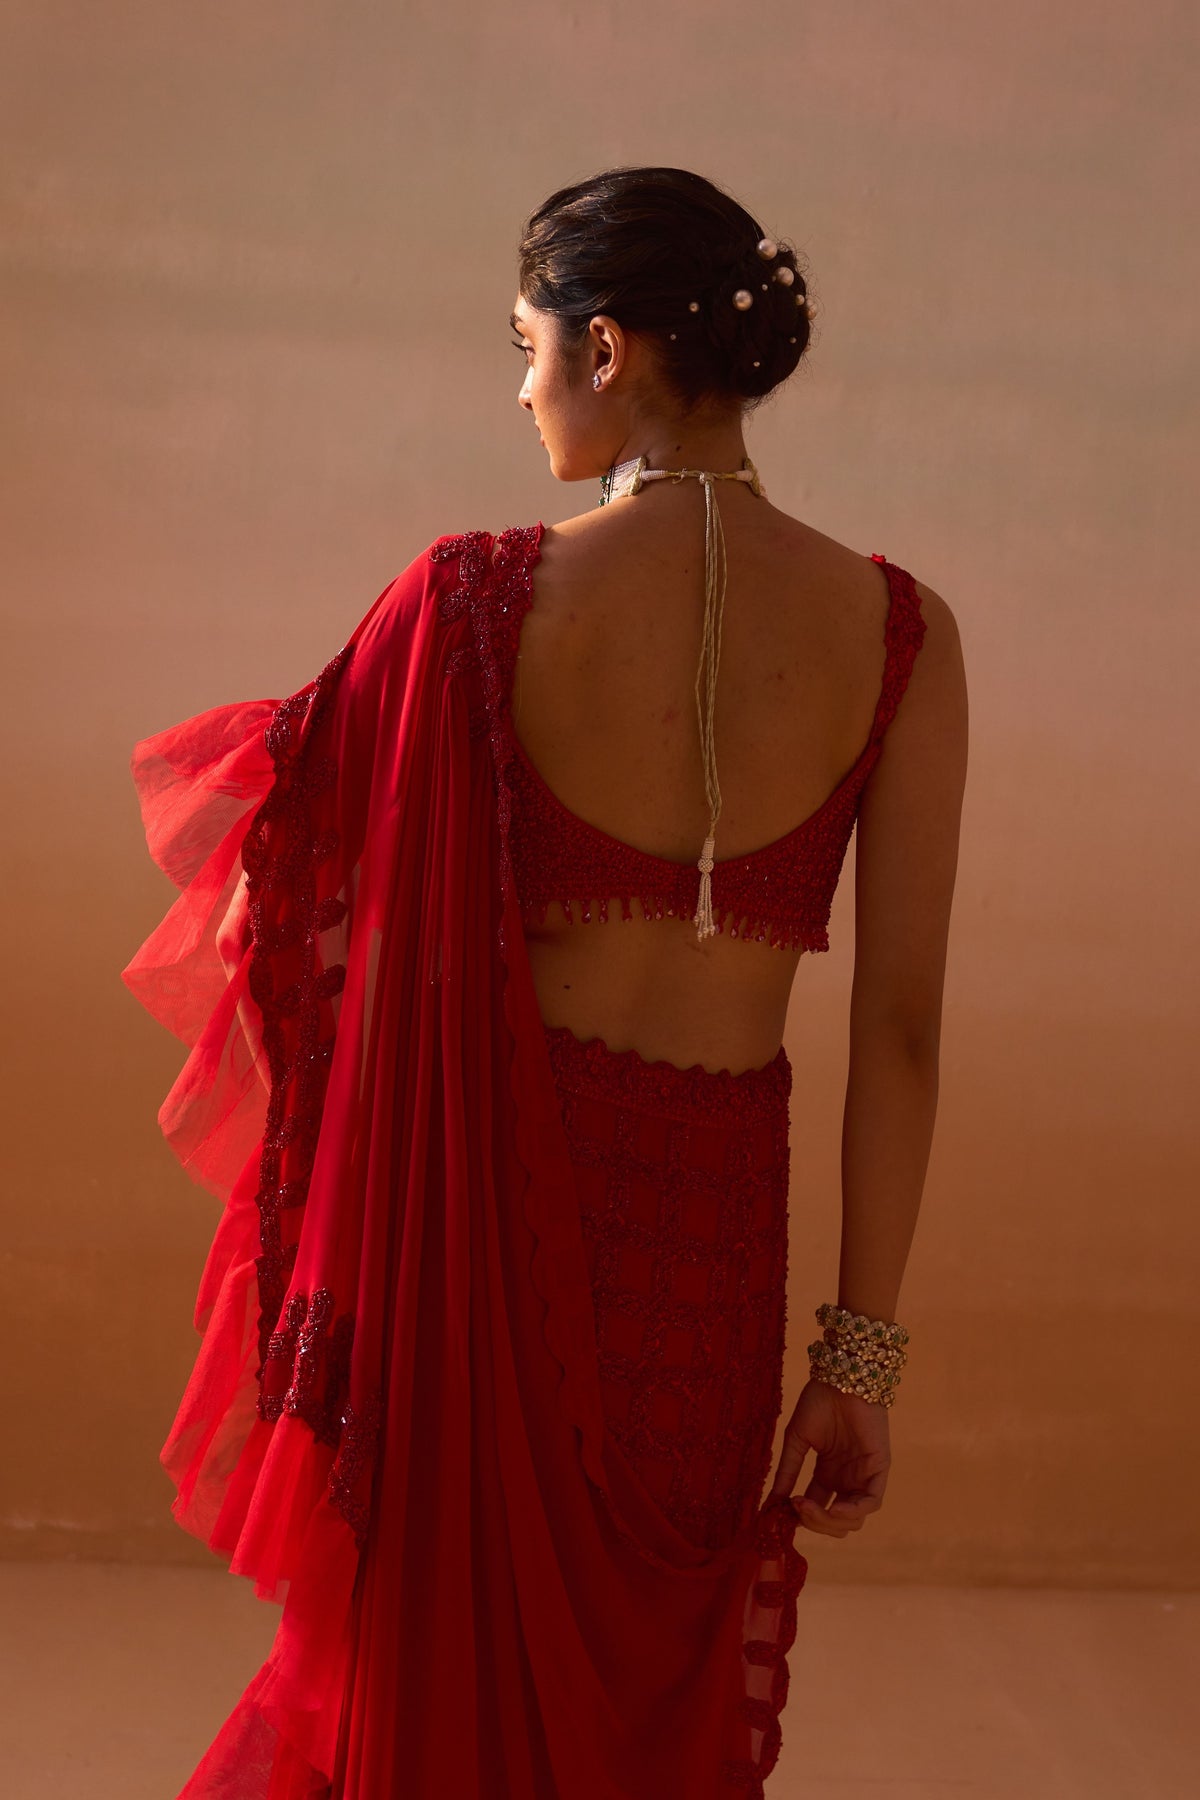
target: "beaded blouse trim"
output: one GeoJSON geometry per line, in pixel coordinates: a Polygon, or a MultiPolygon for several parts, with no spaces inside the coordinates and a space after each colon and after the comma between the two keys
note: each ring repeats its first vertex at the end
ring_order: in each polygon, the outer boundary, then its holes
{"type": "MultiPolygon", "coordinates": [[[[690,917],[694,906],[695,865],[663,858],[625,843],[571,811],[548,786],[518,740],[511,716],[511,697],[522,622],[532,603],[532,574],[540,555],[541,526],[507,529],[498,539],[494,578],[487,591],[484,623],[491,633],[484,669],[489,721],[512,842],[513,868],[523,919],[544,923],[550,905],[557,902],[570,923],[608,919],[611,899],[620,900],[622,920],[631,920],[636,897],[646,918],[690,917]]],[[[878,553],[871,558],[885,570],[889,590],[883,678],[868,741],[854,765],[821,804],[794,829],[748,855],[716,860],[712,874],[713,917],[718,932],[779,948],[815,952],[829,950],[828,921],[862,793],[903,694],[926,628],[914,582],[908,573],[878,553]]]]}

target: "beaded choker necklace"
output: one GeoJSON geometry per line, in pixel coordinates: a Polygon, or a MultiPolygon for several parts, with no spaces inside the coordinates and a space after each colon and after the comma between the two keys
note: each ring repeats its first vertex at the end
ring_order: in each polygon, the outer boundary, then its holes
{"type": "Polygon", "coordinates": [[[701,657],[695,685],[707,799],[710,810],[709,830],[697,866],[700,873],[699,897],[693,920],[700,940],[716,932],[711,900],[711,877],[714,861],[716,823],[722,806],[716,768],[713,721],[726,581],[725,539],[712,484],[718,480],[746,481],[757,496],[766,497],[754,464],[747,456],[740,470],[726,473],[689,469],[648,469],[645,455],[612,466],[602,478],[600,506],[638,492],[644,482],[659,479],[682,480],[689,477],[700,479],[705,489],[705,607],[701,657]]]}

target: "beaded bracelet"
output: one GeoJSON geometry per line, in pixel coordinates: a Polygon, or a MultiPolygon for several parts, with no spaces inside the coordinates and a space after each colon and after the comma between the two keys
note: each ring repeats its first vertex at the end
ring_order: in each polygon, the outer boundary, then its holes
{"type": "Polygon", "coordinates": [[[890,1409],[900,1378],[899,1372],[908,1359],[904,1347],[910,1336],[902,1325],[857,1315],[830,1302],[817,1307],[815,1316],[824,1329],[822,1338],[809,1345],[810,1377],[890,1409]]]}

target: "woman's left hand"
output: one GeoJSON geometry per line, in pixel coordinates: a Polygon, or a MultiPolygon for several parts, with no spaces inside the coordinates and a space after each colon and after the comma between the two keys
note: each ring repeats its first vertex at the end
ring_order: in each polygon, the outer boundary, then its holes
{"type": "Polygon", "coordinates": [[[881,1507],[891,1461],[888,1412],[885,1406],[842,1391],[825,1382],[811,1378],[803,1389],[787,1426],[779,1466],[769,1499],[791,1496],[809,1448],[817,1451],[814,1471],[803,1496],[791,1498],[799,1522],[812,1530],[841,1539],[862,1527],[868,1515],[881,1507]]]}

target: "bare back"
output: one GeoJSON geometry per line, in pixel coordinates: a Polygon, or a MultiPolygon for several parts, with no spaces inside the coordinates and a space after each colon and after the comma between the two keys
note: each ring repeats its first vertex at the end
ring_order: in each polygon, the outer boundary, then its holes
{"type": "MultiPolygon", "coordinates": [[[[665,484],[546,529],[533,576],[533,603],[523,622],[512,697],[513,729],[547,785],[571,811],[629,845],[682,863],[697,859],[708,826],[695,692],[703,604],[704,496],[695,483],[665,484]]],[[[785,834],[821,805],[859,756],[868,737],[883,671],[888,585],[879,566],[730,482],[717,492],[729,561],[714,721],[721,804],[716,855],[743,856],[785,834]]],[[[543,1021],[650,1059],[734,1071],[766,1065],[779,1049],[800,952],[720,934],[700,940],[690,919],[669,918],[572,922],[553,904],[543,924],[527,924],[526,938],[543,1021]]]]}

